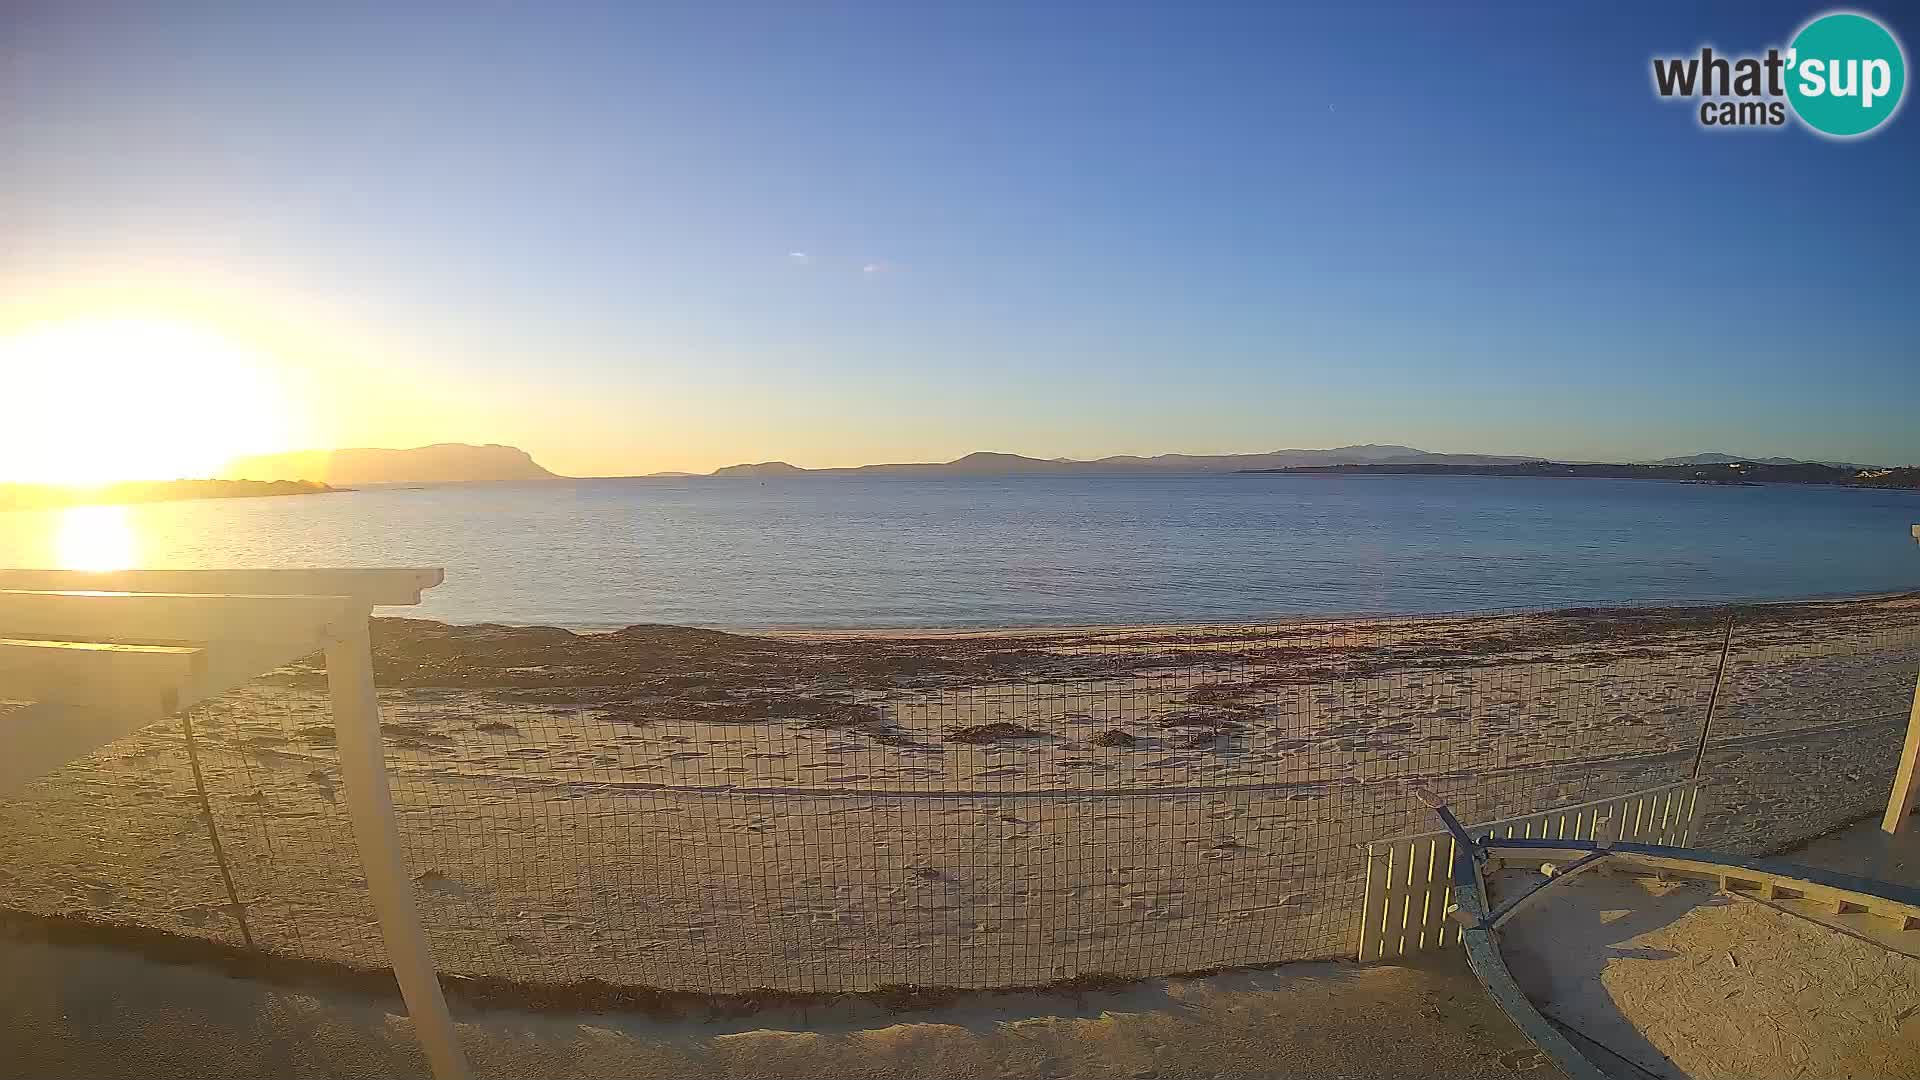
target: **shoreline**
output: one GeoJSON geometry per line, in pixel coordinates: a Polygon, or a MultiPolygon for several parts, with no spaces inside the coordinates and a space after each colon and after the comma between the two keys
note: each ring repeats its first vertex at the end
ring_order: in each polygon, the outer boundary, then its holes
{"type": "MultiPolygon", "coordinates": [[[[1686,600],[1670,598],[1543,607],[1486,608],[1406,613],[1349,612],[1284,615],[1242,620],[1189,622],[1160,620],[1135,622],[968,624],[913,626],[815,626],[796,624],[743,624],[640,621],[616,624],[568,625],[549,622],[453,621],[375,611],[374,618],[436,624],[453,630],[495,628],[514,630],[539,629],[561,630],[579,637],[595,637],[653,628],[706,631],[737,636],[798,640],[886,640],[1044,637],[1071,634],[1105,634],[1206,632],[1225,633],[1339,624],[1372,626],[1422,622],[1450,622],[1519,617],[1548,617],[1569,613],[1671,613],[1781,608],[1920,599],[1920,589],[1855,593],[1815,594],[1784,598],[1686,600]]],[[[413,609],[393,608],[396,613],[413,609]]]]}
{"type": "Polygon", "coordinates": [[[0,484],[0,512],[53,511],[87,507],[144,505],[149,504],[339,494],[356,490],[310,481],[269,481],[204,479],[148,482],[128,482],[95,487],[33,484],[0,484]]]}

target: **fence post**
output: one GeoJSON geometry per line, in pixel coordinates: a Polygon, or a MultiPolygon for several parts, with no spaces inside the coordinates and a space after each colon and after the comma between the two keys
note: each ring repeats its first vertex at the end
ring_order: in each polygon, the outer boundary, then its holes
{"type": "Polygon", "coordinates": [[[1698,780],[1701,774],[1711,728],[1715,715],[1726,668],[1732,635],[1734,630],[1737,612],[1730,610],[1727,617],[1720,654],[1691,774],[1691,779],[1698,780]]]}
{"type": "Polygon", "coordinates": [[[229,901],[230,913],[237,923],[246,949],[252,950],[256,947],[251,933],[245,905],[239,898],[214,817],[198,754],[190,707],[181,714],[186,749],[199,806],[206,826],[213,855],[229,901]]]}
{"type": "Polygon", "coordinates": [[[1907,828],[1917,800],[1920,796],[1920,681],[1917,681],[1908,727],[1895,779],[1882,825],[1882,832],[1891,835],[1897,835],[1907,828]]]}
{"type": "Polygon", "coordinates": [[[392,967],[415,1030],[436,1080],[466,1080],[468,1071],[433,964],[404,862],[384,759],[377,692],[373,676],[369,632],[364,615],[340,630],[324,650],[338,751],[355,838],[392,967]]]}

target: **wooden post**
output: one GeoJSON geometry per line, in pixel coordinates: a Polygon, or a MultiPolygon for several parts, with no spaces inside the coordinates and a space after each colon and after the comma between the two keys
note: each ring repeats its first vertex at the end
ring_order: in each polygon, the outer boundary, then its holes
{"type": "MultiPolygon", "coordinates": [[[[1906,735],[1889,801],[1882,824],[1883,834],[1898,835],[1907,827],[1920,794],[1920,682],[1917,682],[1906,735]]],[[[1920,542],[1920,523],[1911,526],[1911,532],[1916,542],[1920,542]]]]}
{"type": "Polygon", "coordinates": [[[385,765],[367,622],[364,614],[337,625],[325,653],[339,758],[356,842],[389,957],[415,1030],[436,1080],[466,1080],[469,1072],[435,971],[405,866],[385,765]]]}
{"type": "MultiPolygon", "coordinates": [[[[1899,835],[1908,826],[1920,792],[1920,682],[1917,682],[1906,735],[1895,779],[1882,825],[1883,832],[1890,835],[1899,835]]],[[[1916,527],[1916,534],[1920,536],[1920,527],[1916,527]]]]}
{"type": "Polygon", "coordinates": [[[1712,687],[1691,774],[1691,779],[1700,780],[1705,755],[1709,744],[1710,733],[1723,683],[1733,633],[1736,621],[1736,611],[1729,611],[1725,625],[1722,647],[1716,667],[1715,680],[1712,687]]]}

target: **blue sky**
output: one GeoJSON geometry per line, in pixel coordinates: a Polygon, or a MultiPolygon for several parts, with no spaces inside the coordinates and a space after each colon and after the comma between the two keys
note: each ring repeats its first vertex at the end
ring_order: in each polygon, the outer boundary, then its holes
{"type": "MultiPolygon", "coordinates": [[[[1841,145],[1800,130],[1712,133],[1650,90],[1650,56],[1783,45],[1818,6],[1516,5],[1463,13],[1445,5],[851,5],[361,7],[14,5],[0,21],[0,292],[17,312],[139,295],[328,345],[275,358],[355,391],[314,397],[312,437],[345,443],[509,440],[563,471],[612,474],[779,458],[812,465],[944,458],[982,447],[1049,456],[1399,442],[1445,450],[1628,459],[1702,450],[1920,463],[1920,298],[1909,269],[1920,233],[1915,118],[1909,107],[1877,136],[1841,145]]],[[[1918,28],[1883,9],[1910,49],[1918,28]]]]}

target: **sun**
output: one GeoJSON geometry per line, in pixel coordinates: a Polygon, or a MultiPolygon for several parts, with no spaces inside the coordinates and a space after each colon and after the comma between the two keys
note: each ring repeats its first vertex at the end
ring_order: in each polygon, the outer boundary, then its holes
{"type": "Polygon", "coordinates": [[[137,566],[140,537],[127,507],[118,505],[71,506],[60,511],[52,541],[57,566],[64,569],[99,571],[122,570],[137,566]]]}
{"type": "Polygon", "coordinates": [[[25,326],[0,338],[0,400],[6,403],[7,422],[0,426],[0,481],[90,486],[122,481],[213,477],[235,456],[286,447],[289,409],[275,369],[266,359],[207,327],[157,317],[102,317],[25,326]]]}

